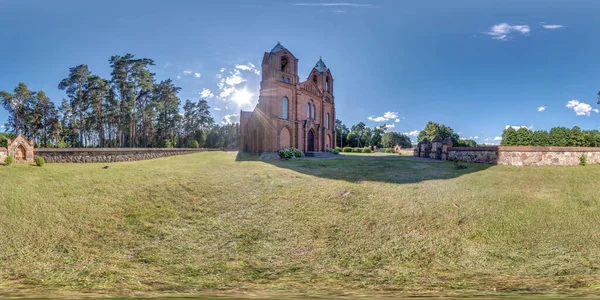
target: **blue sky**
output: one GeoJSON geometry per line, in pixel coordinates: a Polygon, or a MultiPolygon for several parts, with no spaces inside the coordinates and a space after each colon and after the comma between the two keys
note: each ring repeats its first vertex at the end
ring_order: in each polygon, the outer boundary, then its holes
{"type": "MultiPolygon", "coordinates": [[[[305,0],[287,1],[160,1],[148,0],[112,1],[16,1],[0,0],[0,90],[12,91],[19,81],[26,82],[32,90],[43,90],[58,104],[66,94],[56,88],[71,66],[87,63],[91,71],[106,78],[110,76],[108,61],[111,55],[130,53],[154,59],[157,79],[172,78],[182,89],[180,98],[198,100],[204,92],[217,122],[236,121],[240,108],[251,110],[258,98],[260,64],[264,52],[269,50],[279,41],[299,58],[300,77],[304,79],[321,55],[334,76],[337,116],[349,125],[362,121],[373,127],[385,123],[402,133],[414,133],[431,120],[449,125],[464,138],[475,137],[479,143],[491,143],[507,125],[546,129],[556,126],[579,126],[585,129],[600,129],[600,115],[595,94],[600,90],[600,41],[598,37],[600,1],[555,1],[551,0],[511,1],[312,1],[305,0]],[[253,94],[247,103],[243,91],[253,94]]],[[[0,122],[4,123],[7,113],[0,108],[0,122]]]]}

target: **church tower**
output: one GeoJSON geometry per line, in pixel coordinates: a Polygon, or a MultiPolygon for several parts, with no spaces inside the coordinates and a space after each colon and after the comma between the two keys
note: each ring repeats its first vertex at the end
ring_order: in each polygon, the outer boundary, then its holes
{"type": "Polygon", "coordinates": [[[307,80],[311,81],[316,84],[319,89],[323,94],[323,95],[328,97],[331,100],[328,102],[333,102],[333,78],[330,71],[326,66],[321,57],[314,67],[311,72],[307,80]]]}
{"type": "Polygon", "coordinates": [[[289,147],[294,147],[308,153],[320,151],[335,147],[335,113],[333,91],[333,78],[330,71],[321,58],[317,63],[306,81],[301,82],[298,75],[298,59],[279,42],[270,51],[264,53],[261,65],[262,73],[258,103],[253,111],[240,111],[240,150],[250,152],[270,152],[289,147]]]}

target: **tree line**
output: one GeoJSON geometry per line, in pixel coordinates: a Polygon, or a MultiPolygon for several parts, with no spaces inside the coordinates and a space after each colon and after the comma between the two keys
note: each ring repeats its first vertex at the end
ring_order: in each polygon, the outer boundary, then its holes
{"type": "Polygon", "coordinates": [[[66,77],[58,83],[58,88],[65,91],[67,96],[58,107],[43,91],[33,91],[24,83],[20,82],[12,92],[0,91],[0,102],[9,114],[5,130],[13,136],[21,133],[42,147],[197,147],[234,149],[239,145],[239,124],[229,124],[222,126],[216,125],[209,111],[210,107],[205,99],[192,100],[186,99],[182,107],[178,94],[181,88],[176,86],[170,78],[158,82],[149,68],[155,64],[151,58],[136,58],[131,54],[112,56],[108,61],[112,70],[109,78],[103,78],[91,72],[87,65],[83,64],[70,68],[66,77]]]}
{"type": "Polygon", "coordinates": [[[418,136],[418,140],[422,142],[425,137],[431,142],[437,135],[443,140],[447,138],[453,138],[453,146],[458,147],[475,147],[479,145],[475,142],[477,141],[466,139],[461,139],[458,133],[455,133],[451,127],[444,124],[440,124],[429,120],[424,129],[419,132],[418,136]]]}
{"type": "Polygon", "coordinates": [[[555,127],[549,130],[551,131],[539,130],[533,131],[525,127],[518,128],[508,127],[503,131],[501,145],[506,146],[558,146],[589,147],[596,147],[600,146],[600,131],[596,130],[581,130],[581,127],[576,126],[570,129],[565,127],[555,127]]]}
{"type": "Polygon", "coordinates": [[[410,138],[406,135],[395,132],[386,132],[386,127],[385,125],[372,128],[361,122],[348,128],[341,120],[336,119],[336,143],[338,147],[371,147],[375,146],[379,148],[390,148],[399,145],[405,148],[410,148],[412,147],[410,138]]]}

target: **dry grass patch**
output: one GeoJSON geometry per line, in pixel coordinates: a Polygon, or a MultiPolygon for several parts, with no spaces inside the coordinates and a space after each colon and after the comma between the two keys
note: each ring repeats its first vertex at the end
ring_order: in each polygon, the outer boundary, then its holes
{"type": "Polygon", "coordinates": [[[469,164],[467,170],[454,170],[451,163],[431,163],[412,161],[403,158],[378,160],[346,159],[272,161],[236,160],[236,153],[209,152],[137,162],[111,164],[107,170],[104,164],[47,164],[42,168],[20,165],[0,169],[3,189],[0,200],[0,289],[20,288],[53,291],[220,293],[225,292],[244,293],[330,295],[352,294],[451,295],[546,292],[595,293],[600,282],[600,230],[599,191],[600,166],[523,168],[469,164]]]}

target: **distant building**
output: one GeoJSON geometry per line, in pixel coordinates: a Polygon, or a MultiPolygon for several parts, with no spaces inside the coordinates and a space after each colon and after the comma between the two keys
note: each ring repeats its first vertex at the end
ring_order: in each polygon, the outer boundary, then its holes
{"type": "Polygon", "coordinates": [[[255,152],[277,151],[283,148],[294,147],[306,152],[321,151],[335,147],[336,140],[335,127],[335,103],[333,93],[334,86],[332,74],[323,61],[319,59],[306,81],[301,82],[298,76],[298,59],[287,49],[279,43],[270,51],[264,54],[262,65],[262,79],[258,103],[253,111],[240,111],[240,151],[255,152]]]}

